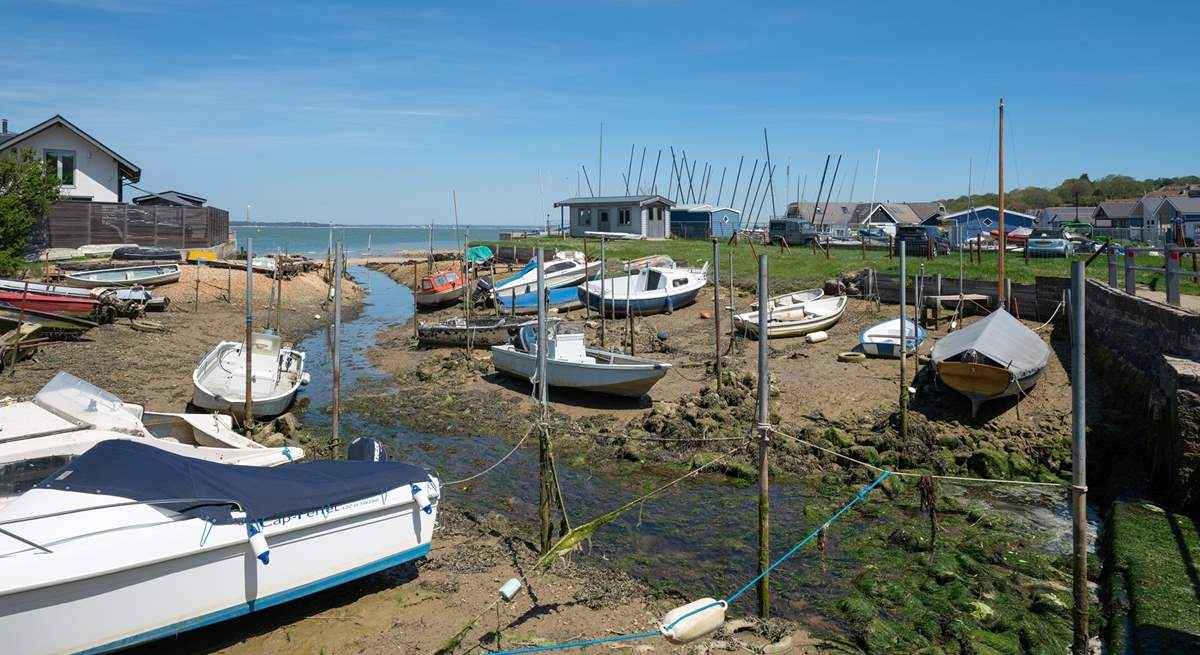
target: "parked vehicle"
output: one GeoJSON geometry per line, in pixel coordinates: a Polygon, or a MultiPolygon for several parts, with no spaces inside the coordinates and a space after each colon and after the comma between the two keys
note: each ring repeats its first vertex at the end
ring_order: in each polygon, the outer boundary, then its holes
{"type": "Polygon", "coordinates": [[[897,225],[894,245],[895,253],[899,254],[899,244],[904,241],[907,256],[923,256],[929,252],[929,242],[933,241],[934,255],[945,255],[951,253],[951,245],[949,240],[943,232],[937,226],[921,225],[897,225]]]}
{"type": "Polygon", "coordinates": [[[1050,228],[1034,228],[1028,240],[1029,256],[1045,256],[1068,257],[1074,254],[1074,244],[1062,229],[1050,228]]]}
{"type": "Polygon", "coordinates": [[[786,218],[779,218],[770,220],[769,227],[769,237],[772,243],[778,243],[781,238],[785,240],[789,246],[805,245],[812,241],[819,241],[822,237],[822,233],[809,221],[786,218]]]}

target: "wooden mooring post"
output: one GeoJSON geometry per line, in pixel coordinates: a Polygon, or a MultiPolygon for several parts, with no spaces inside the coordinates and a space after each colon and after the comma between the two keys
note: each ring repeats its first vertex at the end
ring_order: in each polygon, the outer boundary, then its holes
{"type": "MultiPolygon", "coordinates": [[[[906,372],[907,346],[906,334],[907,314],[906,292],[907,288],[906,265],[906,245],[904,240],[899,240],[899,264],[900,270],[899,283],[900,321],[899,325],[900,331],[899,347],[900,351],[900,394],[899,398],[900,412],[899,422],[901,443],[907,443],[908,435],[908,406],[909,398],[906,372]]],[[[917,337],[914,333],[914,342],[917,337]]]]}
{"type": "Polygon", "coordinates": [[[600,345],[602,350],[606,348],[606,299],[606,279],[607,275],[606,266],[606,241],[602,236],[600,239],[600,254],[601,266],[600,293],[599,303],[600,325],[599,333],[600,339],[600,345]]]}
{"type": "Polygon", "coordinates": [[[768,459],[770,430],[768,356],[769,352],[768,325],[769,315],[768,306],[768,260],[766,255],[760,255],[758,259],[759,278],[758,287],[759,304],[757,413],[759,502],[758,517],[759,548],[758,557],[758,572],[762,577],[758,584],[759,617],[765,620],[769,617],[770,596],[769,591],[769,574],[765,574],[770,564],[769,506],[769,472],[768,459]]]}
{"type": "Polygon", "coordinates": [[[197,259],[195,263],[194,303],[193,313],[198,313],[199,303],[199,294],[202,260],[197,259]]]}
{"type": "Polygon", "coordinates": [[[253,300],[253,270],[251,262],[253,253],[252,238],[248,238],[246,248],[246,309],[244,342],[243,346],[245,357],[245,373],[244,426],[248,437],[252,434],[253,424],[252,375],[253,300]]]}
{"type": "MultiPolygon", "coordinates": [[[[414,293],[419,289],[418,264],[416,260],[412,260],[413,277],[412,290],[414,293]]],[[[419,338],[417,314],[417,306],[414,301],[413,332],[413,338],[419,338]]]]}
{"type": "Polygon", "coordinates": [[[721,280],[720,275],[720,261],[719,242],[715,238],[711,240],[712,245],[714,269],[713,274],[713,308],[714,330],[714,371],[716,378],[716,386],[719,391],[721,385],[721,335],[720,318],[721,314],[720,297],[721,280]]]}
{"type": "Polygon", "coordinates": [[[548,417],[548,387],[546,377],[546,358],[547,354],[546,339],[546,303],[544,271],[544,248],[538,246],[537,253],[536,277],[537,303],[537,337],[536,370],[537,390],[540,407],[539,420],[539,544],[541,554],[547,553],[551,547],[552,529],[550,504],[553,498],[550,444],[546,424],[548,417]]]}
{"type": "Polygon", "coordinates": [[[1083,262],[1073,261],[1072,266],[1070,303],[1072,414],[1072,522],[1073,556],[1073,635],[1072,652],[1076,655],[1086,655],[1088,651],[1089,627],[1089,596],[1087,574],[1086,467],[1086,364],[1085,319],[1086,302],[1085,287],[1085,271],[1083,262]]]}
{"type": "Polygon", "coordinates": [[[331,410],[332,434],[332,444],[339,444],[340,394],[340,340],[341,324],[342,272],[344,264],[344,243],[340,241],[336,244],[335,255],[333,287],[334,291],[334,312],[332,350],[332,406],[331,410]]]}

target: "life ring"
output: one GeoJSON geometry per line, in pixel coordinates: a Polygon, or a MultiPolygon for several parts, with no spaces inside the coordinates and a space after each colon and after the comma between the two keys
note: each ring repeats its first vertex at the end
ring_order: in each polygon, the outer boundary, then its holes
{"type": "Polygon", "coordinates": [[[837,360],[840,362],[861,362],[865,360],[867,356],[863,353],[854,351],[848,351],[837,354],[837,360]]]}

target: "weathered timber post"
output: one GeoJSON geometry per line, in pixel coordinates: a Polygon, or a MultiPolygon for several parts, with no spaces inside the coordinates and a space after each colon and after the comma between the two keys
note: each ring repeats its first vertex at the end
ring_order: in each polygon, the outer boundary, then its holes
{"type": "Polygon", "coordinates": [[[715,238],[711,240],[712,245],[714,266],[713,273],[714,347],[714,368],[717,390],[721,388],[721,340],[720,317],[721,313],[720,302],[720,275],[719,242],[715,238]]]}
{"type": "MultiPolygon", "coordinates": [[[[769,315],[768,296],[768,260],[766,255],[759,255],[759,278],[758,293],[759,297],[758,372],[757,426],[759,446],[758,453],[759,510],[759,535],[758,574],[764,574],[770,564],[769,505],[769,474],[768,459],[770,428],[769,408],[768,341],[767,335],[769,315]]],[[[769,618],[769,575],[764,575],[758,585],[759,615],[763,620],[769,618]]]]}
{"type": "MultiPolygon", "coordinates": [[[[900,320],[899,324],[900,332],[899,344],[900,352],[900,435],[901,443],[907,443],[908,435],[908,404],[909,400],[908,387],[908,382],[906,374],[907,344],[906,334],[907,328],[907,311],[906,244],[903,239],[898,242],[899,248],[899,263],[900,269],[899,284],[900,320]]],[[[914,343],[916,337],[914,333],[914,343]]]]}

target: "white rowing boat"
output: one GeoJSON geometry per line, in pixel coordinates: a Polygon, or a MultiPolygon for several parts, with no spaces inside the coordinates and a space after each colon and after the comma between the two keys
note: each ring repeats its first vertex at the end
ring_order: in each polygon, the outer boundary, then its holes
{"type": "Polygon", "coordinates": [[[177,281],[180,276],[180,266],[176,264],[164,264],[126,267],[84,271],[69,272],[64,275],[67,284],[74,286],[87,288],[140,286],[147,287],[165,284],[177,281]]]}
{"type": "MultiPolygon", "coordinates": [[[[859,336],[860,348],[866,355],[871,356],[890,358],[899,358],[901,353],[900,344],[901,319],[891,319],[866,328],[859,336]]],[[[904,338],[907,353],[913,353],[926,340],[926,330],[911,319],[905,319],[904,338]]]]}
{"type": "Polygon", "coordinates": [[[278,605],[427,555],[436,518],[438,480],[417,467],[397,462],[329,461],[274,468],[226,465],[180,456],[134,441],[105,440],[0,510],[0,629],[6,653],[104,653],[155,640],[278,605]]]}
{"type": "MultiPolygon", "coordinates": [[[[802,336],[814,332],[828,329],[837,323],[844,313],[847,303],[847,296],[832,296],[786,306],[782,309],[768,311],[767,338],[802,336]]],[[[759,311],[734,315],[733,320],[736,327],[746,333],[755,337],[759,336],[759,311]]]]}
{"type": "MultiPolygon", "coordinates": [[[[816,300],[825,295],[823,289],[815,288],[787,293],[768,298],[768,307],[772,310],[777,310],[784,309],[816,300]]],[[[757,310],[759,305],[758,301],[756,300],[751,303],[751,310],[757,310]]]]}
{"type": "MultiPolygon", "coordinates": [[[[270,417],[284,413],[292,403],[300,386],[308,383],[309,377],[304,371],[305,353],[282,346],[280,336],[267,333],[253,334],[251,357],[252,412],[255,417],[270,417]]],[[[244,415],[246,392],[246,358],[242,342],[225,341],[218,344],[203,357],[193,373],[193,405],[210,410],[228,411],[239,417],[244,415]]]]}

